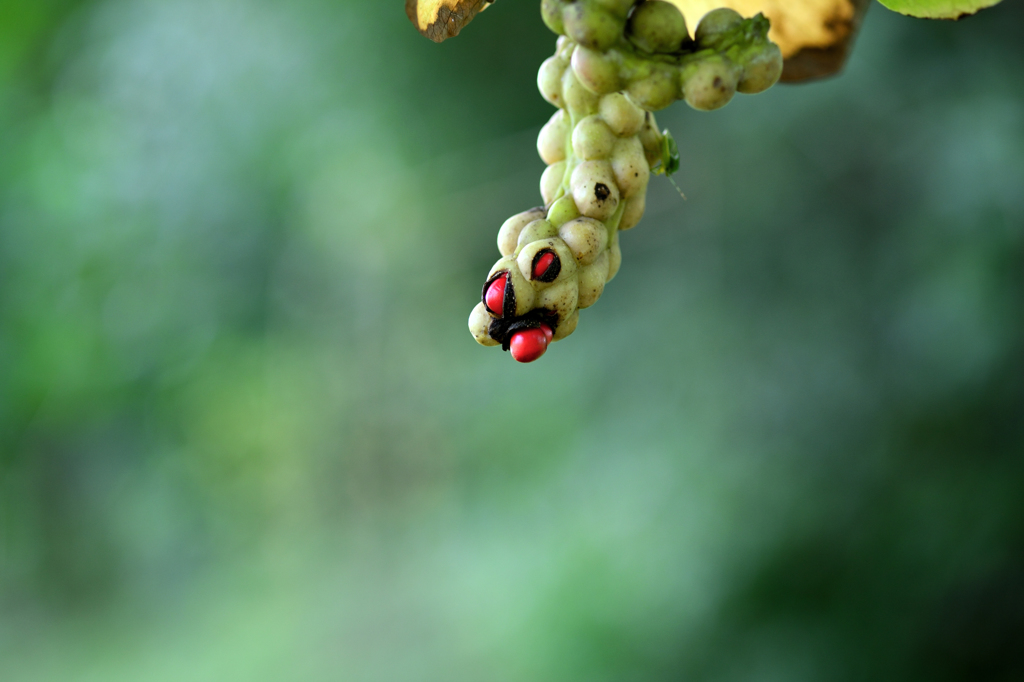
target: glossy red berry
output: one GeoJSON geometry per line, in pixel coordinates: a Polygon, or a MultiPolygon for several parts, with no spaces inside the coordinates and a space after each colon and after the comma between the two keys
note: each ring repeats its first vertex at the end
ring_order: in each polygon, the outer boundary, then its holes
{"type": "Polygon", "coordinates": [[[532,362],[542,356],[546,350],[553,332],[549,327],[542,325],[541,327],[522,330],[513,334],[510,344],[510,351],[514,359],[522,363],[532,362]]]}
{"type": "Polygon", "coordinates": [[[533,266],[533,279],[540,279],[549,268],[555,259],[554,253],[547,251],[541,254],[536,260],[533,266]]]}
{"type": "Polygon", "coordinates": [[[531,275],[533,280],[544,282],[553,282],[558,276],[561,269],[561,265],[557,255],[552,250],[545,250],[537,253],[533,261],[532,271],[531,275]]]}
{"type": "Polygon", "coordinates": [[[489,311],[493,314],[500,317],[503,313],[503,309],[507,279],[508,275],[504,273],[493,281],[488,287],[485,296],[485,304],[489,311]]]}

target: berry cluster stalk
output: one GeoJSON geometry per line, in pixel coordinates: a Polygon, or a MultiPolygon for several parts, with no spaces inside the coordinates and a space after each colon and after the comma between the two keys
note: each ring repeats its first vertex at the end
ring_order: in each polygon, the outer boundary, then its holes
{"type": "Polygon", "coordinates": [[[551,343],[575,332],[581,310],[594,304],[621,266],[619,232],[636,226],[643,215],[650,172],[669,174],[679,166],[674,143],[667,131],[659,132],[653,113],[681,98],[700,111],[723,107],[736,92],[757,93],[773,85],[781,75],[782,61],[778,47],[767,39],[768,21],[761,14],[747,20],[730,9],[718,9],[704,16],[691,39],[683,16],[673,4],[657,0],[544,0],[541,11],[546,24],[559,35],[555,54],[541,65],[537,81],[542,96],[559,109],[541,130],[537,150],[547,165],[539,184],[544,205],[513,216],[502,225],[497,239],[502,258],[492,267],[469,321],[470,332],[481,345],[502,347],[521,363],[539,358],[551,343]]]}

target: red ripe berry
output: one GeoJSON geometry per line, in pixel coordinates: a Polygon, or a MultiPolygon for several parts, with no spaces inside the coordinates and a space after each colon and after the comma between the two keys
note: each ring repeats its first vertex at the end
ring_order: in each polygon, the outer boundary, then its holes
{"type": "Polygon", "coordinates": [[[541,325],[540,329],[543,331],[548,342],[550,343],[553,337],[553,330],[549,326],[545,325],[541,325]]]}
{"type": "Polygon", "coordinates": [[[549,327],[542,325],[541,327],[522,330],[513,334],[510,344],[510,351],[514,359],[522,363],[532,362],[542,356],[546,350],[553,332],[549,327]]]}
{"type": "Polygon", "coordinates": [[[534,263],[532,275],[533,279],[540,279],[548,270],[554,261],[555,259],[555,254],[549,250],[541,254],[534,263]]]}
{"type": "Polygon", "coordinates": [[[508,275],[505,273],[493,281],[488,287],[485,297],[485,305],[492,314],[499,316],[503,315],[503,307],[505,295],[505,289],[508,275]]]}

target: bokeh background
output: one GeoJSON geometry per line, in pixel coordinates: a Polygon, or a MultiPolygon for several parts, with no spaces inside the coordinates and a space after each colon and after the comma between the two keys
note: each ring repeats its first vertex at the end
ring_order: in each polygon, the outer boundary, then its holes
{"type": "Polygon", "coordinates": [[[414,32],[399,0],[0,0],[0,678],[5,682],[546,682],[956,680],[975,682],[1024,680],[1024,40],[1024,4],[1010,1],[959,23],[916,21],[873,7],[845,75],[822,83],[779,87],[707,115],[678,104],[658,117],[680,142],[684,201],[665,179],[653,179],[646,220],[623,238],[624,267],[574,335],[528,367],[475,344],[465,328],[505,217],[539,203],[535,135],[552,111],[535,90],[535,69],[554,47],[533,0],[497,2],[457,39],[436,46],[414,32]]]}

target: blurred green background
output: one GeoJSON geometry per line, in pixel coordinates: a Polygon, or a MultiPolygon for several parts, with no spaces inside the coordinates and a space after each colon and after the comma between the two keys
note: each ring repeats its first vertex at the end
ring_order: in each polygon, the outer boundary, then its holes
{"type": "Polygon", "coordinates": [[[535,90],[535,70],[554,47],[533,0],[499,2],[456,39],[436,46],[414,32],[399,0],[0,0],[0,681],[541,682],[956,680],[1024,680],[1024,40],[1024,3],[1008,2],[963,22],[923,22],[873,8],[845,75],[813,85],[781,86],[708,115],[678,104],[658,116],[681,145],[684,201],[663,178],[652,181],[646,220],[622,238],[623,269],[573,335],[531,366],[475,344],[465,328],[504,218],[539,202],[535,135],[552,111],[535,90]]]}

